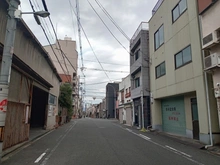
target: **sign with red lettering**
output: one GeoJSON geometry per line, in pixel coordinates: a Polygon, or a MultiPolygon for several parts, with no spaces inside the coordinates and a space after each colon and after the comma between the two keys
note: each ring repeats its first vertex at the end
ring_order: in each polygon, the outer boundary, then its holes
{"type": "Polygon", "coordinates": [[[5,112],[6,112],[7,106],[7,99],[5,99],[1,101],[0,104],[0,111],[5,112]]]}

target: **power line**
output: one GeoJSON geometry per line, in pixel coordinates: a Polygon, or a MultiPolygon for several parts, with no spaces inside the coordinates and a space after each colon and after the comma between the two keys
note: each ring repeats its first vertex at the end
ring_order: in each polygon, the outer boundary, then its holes
{"type": "Polygon", "coordinates": [[[116,37],[109,28],[100,16],[94,8],[91,3],[87,0],[87,1],[93,10],[100,19],[105,26],[111,34],[117,41],[128,53],[129,55],[130,53],[122,44],[116,37]]]}
{"type": "MultiPolygon", "coordinates": [[[[103,64],[118,65],[123,66],[129,66],[131,65],[126,65],[113,63],[101,62],[103,64]]],[[[84,61],[93,62],[98,62],[96,61],[88,60],[84,60],[84,61]]]]}
{"type": "MultiPolygon", "coordinates": [[[[40,27],[41,27],[48,42],[53,52],[57,59],[58,61],[58,58],[50,42],[45,30],[44,28],[40,23],[40,27]]],[[[32,0],[29,0],[30,5],[33,11],[34,13],[35,11],[34,6],[33,5],[31,1],[32,0]]],[[[61,67],[64,72],[65,73],[64,69],[60,62],[59,63],[61,67]]],[[[70,78],[66,75],[65,75],[68,81],[70,82],[71,80],[68,79],[70,78]]]]}
{"type": "Polygon", "coordinates": [[[112,22],[117,28],[125,37],[129,42],[130,40],[130,39],[126,34],[119,26],[114,20],[108,12],[102,5],[98,0],[95,0],[98,5],[106,15],[112,22]]]}
{"type": "MultiPolygon", "coordinates": [[[[60,50],[63,58],[64,59],[64,63],[67,69],[65,58],[66,58],[69,63],[75,71],[77,73],[76,69],[75,68],[70,61],[63,51],[61,47],[60,43],[57,36],[54,26],[50,17],[51,16],[48,17],[53,30],[54,34],[56,38],[57,44],[58,42],[59,49],[57,50],[60,50]]],[[[45,10],[48,11],[48,10],[45,0],[42,0],[43,5],[45,10]]],[[[67,70],[69,73],[68,69],[67,70]]]]}
{"type": "MultiPolygon", "coordinates": [[[[112,72],[125,73],[130,73],[126,71],[121,71],[113,70],[104,70],[106,72],[112,72]]],[[[103,71],[102,69],[92,68],[88,68],[84,67],[84,69],[92,70],[99,71],[103,71]]]]}
{"type": "MultiPolygon", "coordinates": [[[[106,83],[109,83],[109,81],[104,81],[106,82],[100,82],[96,83],[86,84],[87,85],[94,85],[106,83]]],[[[119,79],[115,80],[116,81],[119,79]]]]}
{"type": "MultiPolygon", "coordinates": [[[[88,38],[82,25],[80,21],[79,23],[80,27],[81,27],[84,34],[88,43],[89,43],[90,47],[93,52],[93,53],[97,60],[104,72],[106,76],[109,80],[110,81],[111,81],[109,77],[106,72],[105,72],[103,67],[98,58],[96,55],[96,54],[88,38]]],[[[73,10],[73,8],[71,2],[70,3],[70,4],[73,10]]],[[[76,16],[77,16],[74,10],[73,11],[76,16]]]]}
{"type": "MultiPolygon", "coordinates": [[[[97,0],[95,0],[98,5],[106,15],[112,22],[116,27],[125,37],[129,42],[130,40],[130,39],[126,34],[119,26],[114,20],[108,12],[104,7],[105,6],[101,5],[101,3],[97,0]]],[[[147,55],[147,54],[140,50],[141,53],[145,55],[147,55]]],[[[128,53],[132,56],[133,56],[130,52],[128,53]]],[[[146,59],[146,61],[149,61],[149,59],[146,59]]]]}
{"type": "MultiPolygon", "coordinates": [[[[42,24],[43,24],[45,29],[46,29],[52,40],[53,42],[54,40],[53,35],[52,34],[45,19],[44,19],[41,17],[39,17],[42,22],[42,24]]],[[[34,2],[36,9],[38,6],[39,12],[41,10],[39,4],[37,0],[33,1],[33,4],[34,2]]]]}

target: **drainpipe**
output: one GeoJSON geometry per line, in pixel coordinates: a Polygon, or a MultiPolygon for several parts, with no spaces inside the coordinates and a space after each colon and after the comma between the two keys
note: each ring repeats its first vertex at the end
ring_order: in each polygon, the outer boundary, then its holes
{"type": "MultiPolygon", "coordinates": [[[[205,146],[206,149],[213,146],[213,139],[212,130],[211,119],[210,108],[209,93],[207,78],[207,74],[208,73],[204,72],[205,84],[206,94],[207,106],[208,118],[209,130],[210,140],[210,144],[205,146]]],[[[202,37],[201,39],[202,33],[202,27],[201,20],[201,16],[199,16],[199,24],[200,36],[201,46],[202,44],[202,37]]],[[[204,50],[202,50],[203,63],[203,67],[205,65],[204,60],[205,56],[204,54],[204,50]]]]}

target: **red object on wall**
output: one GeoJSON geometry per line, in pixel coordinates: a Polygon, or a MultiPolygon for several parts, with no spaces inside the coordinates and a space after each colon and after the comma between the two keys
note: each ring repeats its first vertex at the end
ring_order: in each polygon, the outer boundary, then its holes
{"type": "Polygon", "coordinates": [[[4,106],[7,106],[7,99],[5,99],[1,101],[0,104],[0,111],[6,112],[6,110],[4,110],[4,106]]]}
{"type": "Polygon", "coordinates": [[[208,7],[212,4],[213,0],[198,0],[198,4],[199,14],[202,12],[208,7]]]}

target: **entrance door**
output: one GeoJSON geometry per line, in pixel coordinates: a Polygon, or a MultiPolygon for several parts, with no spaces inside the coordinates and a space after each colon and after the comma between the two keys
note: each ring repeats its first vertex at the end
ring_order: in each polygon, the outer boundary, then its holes
{"type": "Polygon", "coordinates": [[[193,139],[195,139],[199,140],[199,132],[200,132],[199,128],[199,124],[198,111],[197,102],[196,98],[192,98],[191,101],[191,107],[192,117],[193,133],[193,139]]]}

